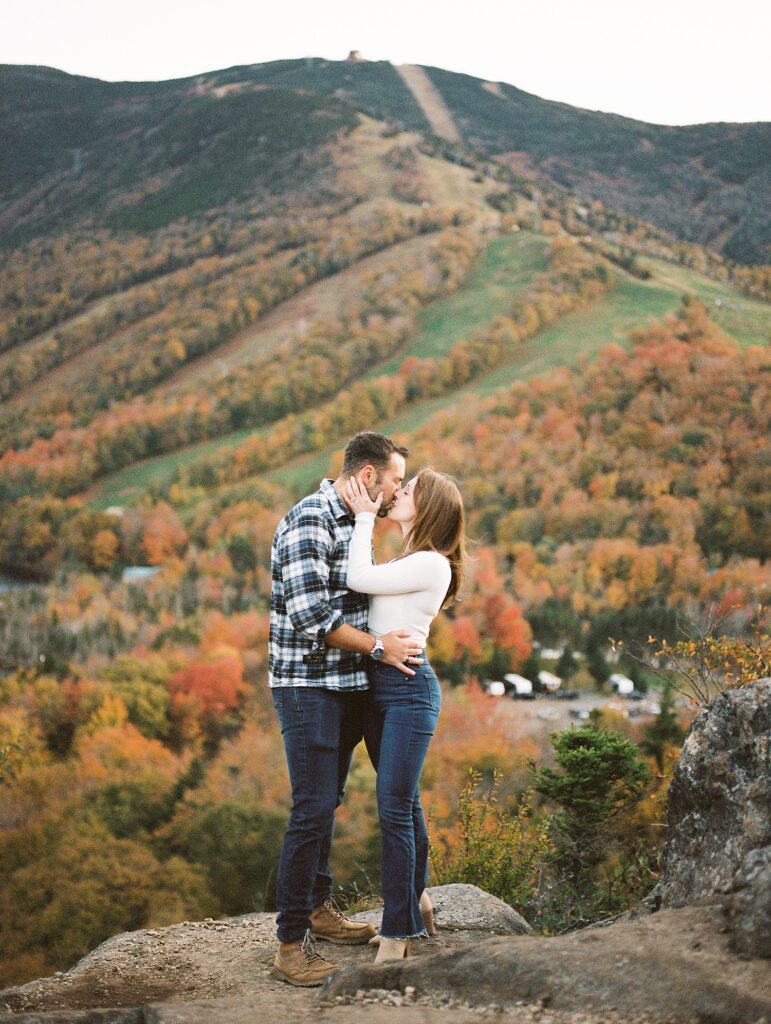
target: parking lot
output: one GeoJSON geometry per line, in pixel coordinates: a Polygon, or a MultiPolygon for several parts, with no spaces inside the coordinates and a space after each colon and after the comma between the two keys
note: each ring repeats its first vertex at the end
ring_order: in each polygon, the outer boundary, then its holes
{"type": "Polygon", "coordinates": [[[588,692],[583,692],[573,700],[561,699],[549,696],[539,696],[530,700],[516,699],[506,696],[489,698],[492,713],[503,718],[507,725],[507,735],[513,741],[520,739],[536,740],[540,743],[548,743],[548,734],[574,726],[579,727],[589,720],[589,712],[594,708],[607,707],[617,712],[627,715],[637,721],[651,721],[655,714],[654,698],[650,700],[636,701],[588,692]]]}

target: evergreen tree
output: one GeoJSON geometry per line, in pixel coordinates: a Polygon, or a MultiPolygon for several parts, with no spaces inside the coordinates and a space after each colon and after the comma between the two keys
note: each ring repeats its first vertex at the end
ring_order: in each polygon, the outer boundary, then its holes
{"type": "Polygon", "coordinates": [[[587,668],[594,679],[598,689],[603,685],[611,673],[609,666],[600,648],[595,646],[589,652],[587,658],[587,668]]]}
{"type": "Polygon", "coordinates": [[[624,814],[641,799],[651,771],[638,756],[634,744],[615,733],[603,731],[589,725],[577,730],[568,730],[552,735],[556,768],[544,767],[534,772],[536,790],[560,806],[553,818],[557,862],[571,880],[579,893],[586,893],[592,889],[598,867],[619,844],[624,814]]]}
{"type": "Polygon", "coordinates": [[[655,758],[658,769],[662,770],[664,752],[667,745],[678,746],[682,744],[685,734],[679,723],[675,709],[674,691],[671,684],[668,680],[664,686],[661,697],[660,710],[654,721],[645,728],[643,740],[640,745],[644,753],[655,758]]]}
{"type": "Polygon", "coordinates": [[[541,669],[541,658],[537,651],[533,649],[528,657],[521,667],[520,674],[524,677],[537,684],[538,674],[541,669]]]}
{"type": "Polygon", "coordinates": [[[569,644],[565,647],[555,667],[555,674],[563,679],[568,679],[574,675],[577,670],[574,654],[569,644]]]}

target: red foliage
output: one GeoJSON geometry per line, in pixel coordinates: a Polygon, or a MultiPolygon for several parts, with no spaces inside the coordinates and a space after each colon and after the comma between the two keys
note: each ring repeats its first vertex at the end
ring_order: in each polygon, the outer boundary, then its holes
{"type": "Polygon", "coordinates": [[[450,625],[459,655],[466,653],[474,657],[479,657],[481,653],[480,638],[479,631],[470,616],[462,616],[452,620],[450,625]]]}
{"type": "Polygon", "coordinates": [[[236,655],[225,654],[211,660],[193,662],[170,677],[167,686],[172,702],[172,708],[176,710],[189,706],[192,698],[199,707],[201,715],[206,718],[218,718],[235,709],[239,704],[246,691],[242,676],[242,663],[236,655]]]}

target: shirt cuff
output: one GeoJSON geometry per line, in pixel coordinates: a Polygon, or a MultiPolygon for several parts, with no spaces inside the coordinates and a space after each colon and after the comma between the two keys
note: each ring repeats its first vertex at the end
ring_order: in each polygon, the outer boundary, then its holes
{"type": "Polygon", "coordinates": [[[337,612],[333,617],[330,622],[325,628],[325,636],[345,624],[345,620],[341,612],[337,612]]]}
{"type": "Polygon", "coordinates": [[[374,523],[376,516],[375,512],[363,511],[356,513],[355,520],[357,522],[369,522],[374,523]]]}

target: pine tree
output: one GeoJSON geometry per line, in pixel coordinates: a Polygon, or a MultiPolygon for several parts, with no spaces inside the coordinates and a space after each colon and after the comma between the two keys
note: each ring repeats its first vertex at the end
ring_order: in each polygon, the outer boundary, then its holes
{"type": "Polygon", "coordinates": [[[674,691],[671,684],[668,680],[664,686],[661,697],[660,710],[654,721],[645,728],[643,740],[640,745],[644,753],[655,758],[658,769],[662,770],[664,752],[666,745],[678,746],[682,744],[685,734],[679,723],[675,709],[674,691]]]}

